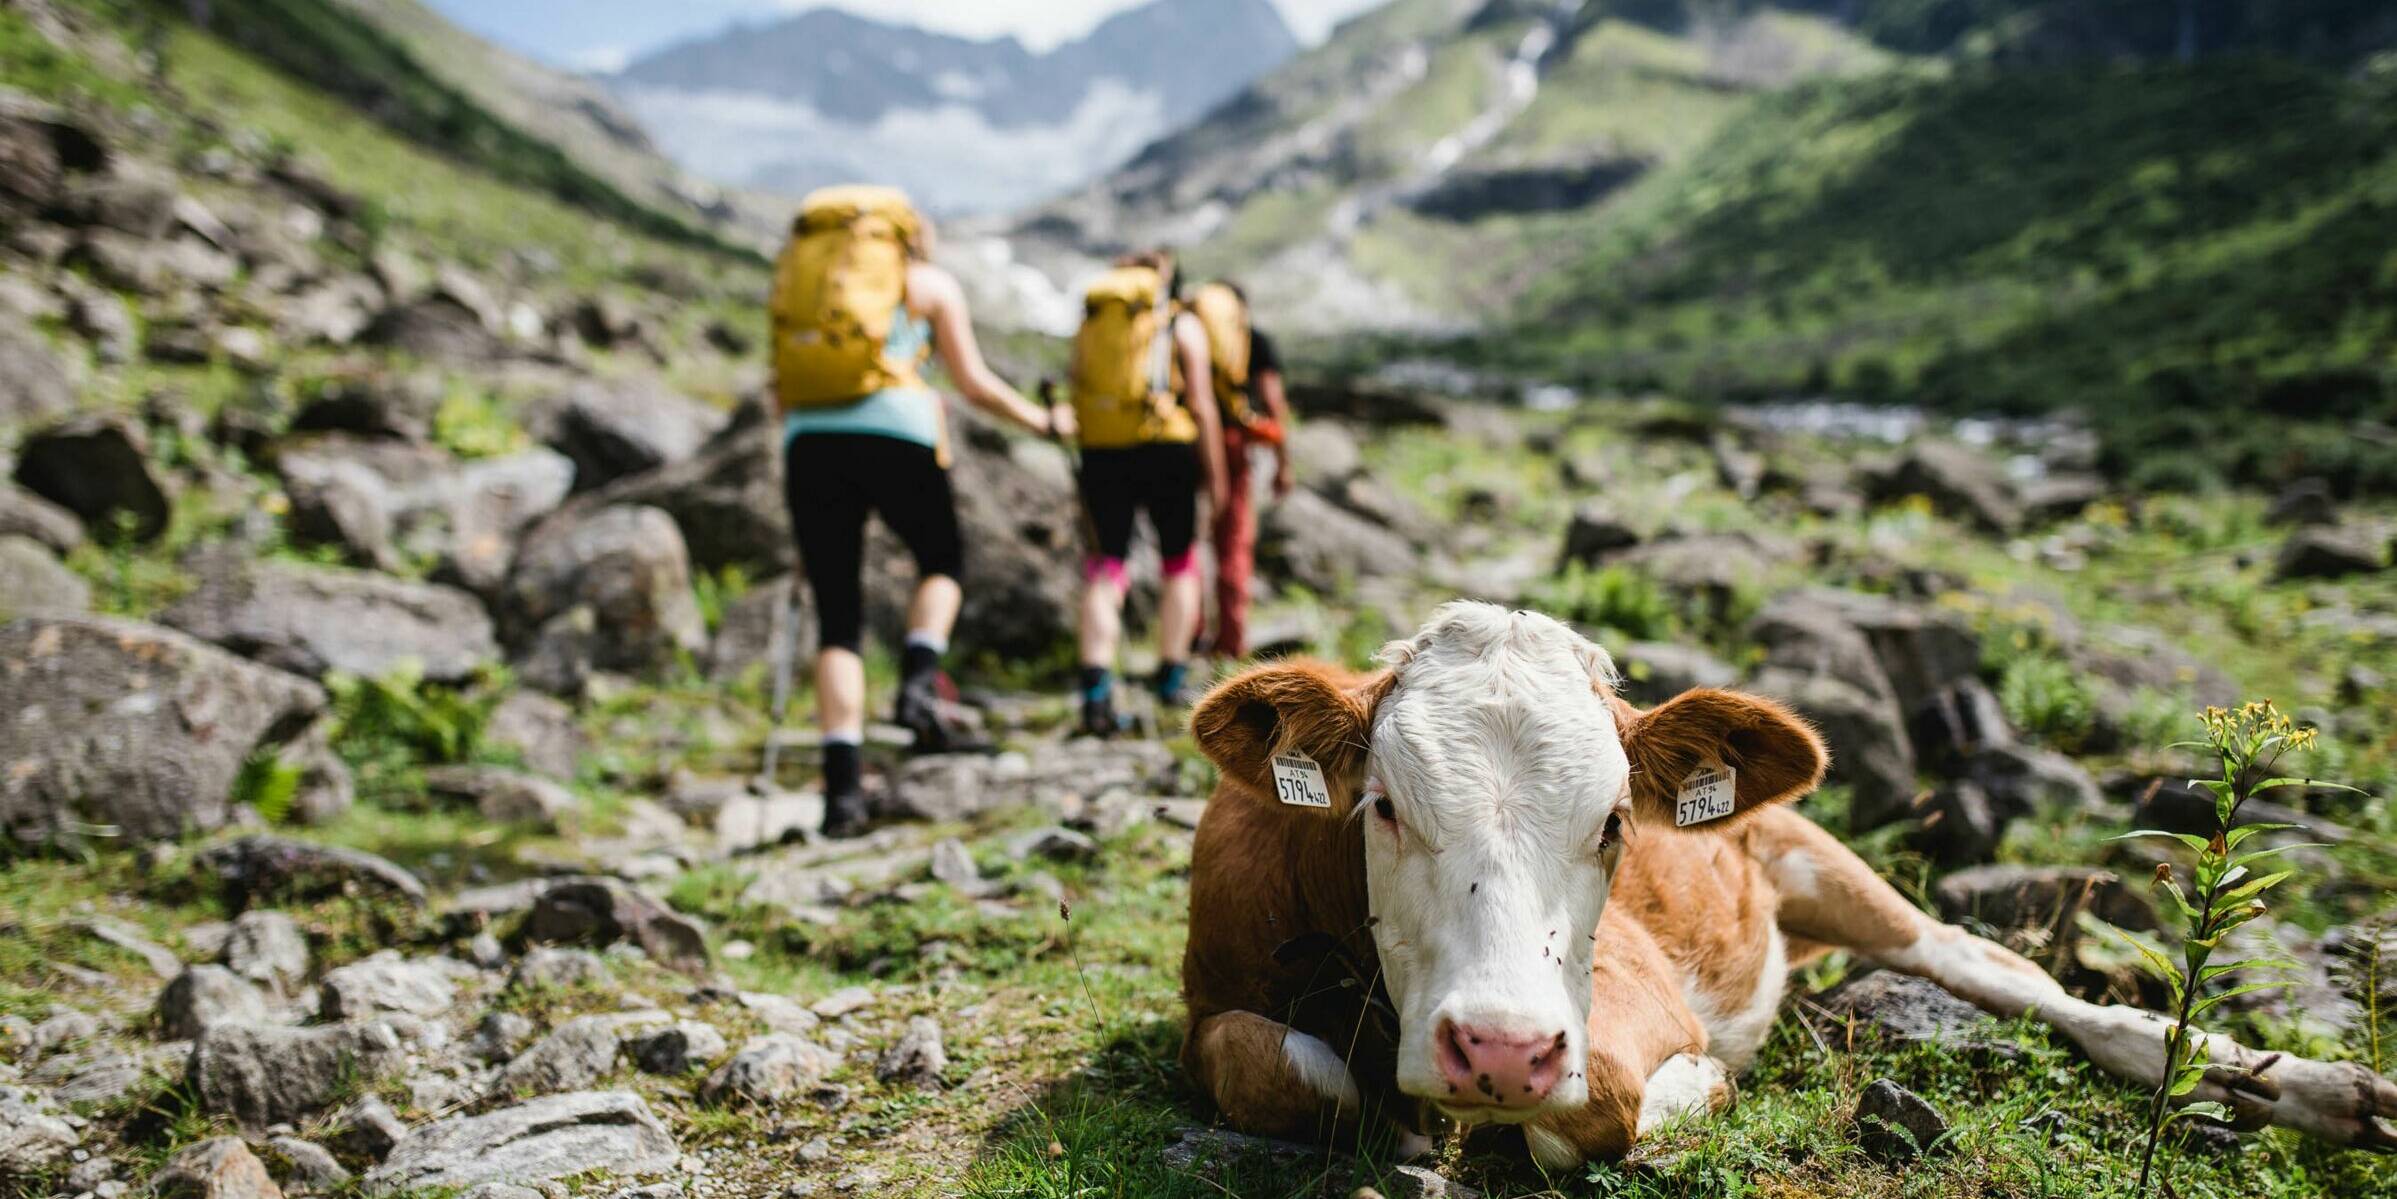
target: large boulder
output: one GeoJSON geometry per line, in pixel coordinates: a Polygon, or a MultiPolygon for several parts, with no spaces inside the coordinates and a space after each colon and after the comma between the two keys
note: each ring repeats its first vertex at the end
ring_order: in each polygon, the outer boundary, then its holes
{"type": "Polygon", "coordinates": [[[141,240],[156,240],[167,235],[175,223],[177,202],[181,194],[175,174],[159,165],[131,160],[117,160],[108,171],[89,174],[71,181],[61,204],[61,214],[71,222],[86,227],[116,231],[141,240]]]}
{"type": "Polygon", "coordinates": [[[1848,785],[1852,794],[1850,821],[1853,831],[1863,832],[1907,816],[1917,792],[1915,756],[1894,702],[1831,673],[1804,673],[1777,665],[1761,672],[1750,682],[1751,689],[1784,702],[1819,728],[1830,751],[1830,780],[1848,785]]]}
{"type": "Polygon", "coordinates": [[[668,907],[664,903],[617,880],[593,877],[563,879],[542,889],[521,927],[523,936],[535,943],[602,945],[624,940],[638,946],[652,959],[671,968],[695,973],[704,970],[709,962],[704,929],[697,921],[668,907]]]}
{"type": "Polygon", "coordinates": [[[749,1105],[770,1106],[824,1078],[838,1063],[837,1057],[822,1047],[795,1034],[769,1033],[750,1039],[735,1055],[709,1075],[698,1090],[701,1101],[712,1105],[733,1106],[749,1105]]]}
{"type": "Polygon", "coordinates": [[[194,1041],[187,1072],[187,1082],[203,1111],[228,1115],[251,1127],[296,1121],[332,1107],[362,1082],[371,1082],[403,1064],[405,1053],[399,1036],[389,1024],[378,1022],[297,1028],[233,1023],[213,1024],[194,1041]]]}
{"type": "Polygon", "coordinates": [[[1614,555],[1607,562],[1647,576],[1669,591],[1702,599],[1718,612],[1727,611],[1736,595],[1764,586],[1777,566],[1797,560],[1800,548],[1786,539],[1763,533],[1742,531],[1721,533],[1694,533],[1663,536],[1614,555]]]}
{"type": "Polygon", "coordinates": [[[496,326],[457,296],[442,291],[393,306],[376,315],[362,332],[359,341],[404,352],[420,360],[464,367],[486,366],[508,356],[509,347],[496,326]]]}
{"type": "Polygon", "coordinates": [[[675,1165],[678,1150],[671,1134],[641,1098],[629,1092],[580,1092],[549,1096],[478,1115],[456,1115],[413,1129],[363,1181],[368,1194],[387,1195],[466,1191],[482,1183],[532,1184],[602,1170],[621,1176],[665,1171],[675,1165]]]}
{"type": "Polygon", "coordinates": [[[0,1179],[42,1174],[67,1164],[82,1140],[77,1124],[70,1123],[70,1114],[60,1109],[40,1092],[0,1083],[0,1179]]]}
{"type": "Polygon", "coordinates": [[[502,457],[461,462],[432,447],[334,433],[279,448],[275,462],[292,502],[292,528],[303,540],[343,545],[359,564],[392,570],[411,558],[434,563],[437,576],[485,597],[496,596],[515,554],[519,532],[563,502],[573,482],[573,463],[550,450],[533,449],[502,457]]]}
{"type": "Polygon", "coordinates": [[[161,1034],[172,1041],[197,1039],[212,1025],[227,1022],[262,1024],[268,1020],[265,998],[255,986],[223,966],[205,964],[188,967],[162,990],[154,1010],[161,1034]]]}
{"type": "Polygon", "coordinates": [[[710,680],[722,683],[737,682],[753,670],[762,669],[770,675],[775,653],[787,650],[793,663],[803,664],[813,660],[818,631],[810,590],[788,575],[756,585],[725,608],[703,664],[710,680]],[[786,643],[777,641],[777,622],[782,622],[780,635],[791,639],[786,643]],[[795,597],[798,605],[784,613],[795,597]]]}
{"type": "Polygon", "coordinates": [[[1933,898],[1943,919],[1953,922],[1970,920],[1993,929],[2008,931],[2041,931],[2059,938],[2070,937],[2077,915],[2086,912],[2119,927],[2150,932],[2159,926],[2155,906],[2111,872],[2097,867],[1996,864],[1973,867],[1942,876],[1933,886],[1933,898]]]}
{"type": "Polygon", "coordinates": [[[2356,525],[2304,525],[2288,535],[2274,561],[2274,576],[2279,579],[2326,579],[2379,571],[2388,564],[2387,548],[2382,537],[2356,525]]]}
{"type": "Polygon", "coordinates": [[[219,1136],[188,1145],[174,1153],[148,1183],[147,1193],[155,1199],[283,1199],[283,1193],[260,1160],[238,1136],[219,1136]]]}
{"type": "Polygon", "coordinates": [[[91,527],[111,531],[121,523],[135,540],[150,541],[165,531],[170,517],[170,501],[164,486],[151,469],[147,440],[138,427],[119,417],[86,417],[51,426],[25,439],[14,476],[21,486],[75,514],[91,527]]]}
{"type": "Polygon", "coordinates": [[[516,638],[528,644],[545,635],[544,626],[579,609],[587,611],[598,635],[581,640],[578,649],[598,669],[643,671],[671,662],[678,653],[697,653],[705,648],[706,629],[692,589],[691,566],[683,538],[670,516],[652,507],[611,507],[590,511],[570,508],[547,519],[526,535],[505,585],[504,605],[516,638]]]}
{"type": "Polygon", "coordinates": [[[1809,588],[1775,597],[1766,613],[1804,613],[1818,622],[1840,621],[1862,634],[1902,711],[1910,717],[1924,709],[1942,689],[1976,676],[1980,663],[1980,640],[1961,615],[1937,607],[1859,592],[1809,588]]]}
{"type": "Polygon", "coordinates": [[[1954,442],[1927,438],[1912,442],[1887,470],[1869,481],[1876,501],[1888,502],[1917,494],[1928,499],[1936,511],[1992,534],[2011,535],[2025,523],[2020,499],[2000,464],[1986,454],[1954,442]]]}
{"type": "Polygon", "coordinates": [[[38,543],[23,537],[0,533],[0,623],[21,616],[78,614],[90,610],[90,586],[38,543]]]}
{"type": "Polygon", "coordinates": [[[779,423],[765,405],[755,402],[742,405],[728,422],[693,453],[650,470],[617,479],[578,498],[559,518],[574,521],[614,506],[645,506],[664,512],[680,527],[693,562],[708,571],[736,564],[761,577],[788,569],[795,556],[783,490],[779,423]]]}
{"type": "Polygon", "coordinates": [[[632,379],[614,380],[588,379],[573,383],[532,422],[540,439],[575,462],[577,490],[587,490],[690,458],[726,423],[724,414],[654,380],[632,379]]]}
{"type": "Polygon", "coordinates": [[[1568,564],[1596,565],[1611,555],[1638,545],[1642,539],[1641,533],[1622,517],[1612,505],[1599,501],[1590,501],[1576,508],[1569,522],[1560,555],[1560,566],[1568,564]]]}
{"type": "Polygon", "coordinates": [[[387,950],[328,972],[320,982],[319,1011],[326,1020],[361,1021],[389,1013],[424,1018],[441,1016],[456,1004],[458,983],[474,974],[471,967],[445,958],[404,958],[395,951],[387,950]]]}
{"type": "Polygon", "coordinates": [[[31,540],[60,555],[69,553],[84,541],[84,530],[80,521],[73,513],[10,482],[0,481],[0,536],[19,537],[31,540]]]}
{"type": "MultiPolygon", "coordinates": [[[[964,544],[966,587],[977,599],[963,613],[954,638],[959,649],[1021,660],[1049,653],[1073,634],[1079,588],[1080,512],[1063,454],[1048,443],[1007,437],[963,419],[952,474],[964,544]]],[[[912,568],[898,579],[889,572],[903,561],[904,555],[883,555],[884,587],[871,597],[879,631],[893,639],[904,630],[893,626],[904,604],[895,602],[913,582],[912,568]]]]}
{"type": "Polygon", "coordinates": [[[1628,700],[1640,706],[1652,706],[1694,688],[1728,688],[1737,684],[1740,671],[1701,648],[1673,643],[1637,642],[1609,648],[1622,676],[1621,691],[1628,700]]]}
{"type": "Polygon", "coordinates": [[[1268,511],[1260,525],[1257,557],[1260,568],[1270,577],[1295,581],[1322,595],[1339,595],[1360,581],[1412,574],[1420,563],[1415,548],[1395,532],[1336,505],[1312,490],[1296,491],[1268,511]]]}
{"type": "Polygon", "coordinates": [[[256,835],[209,847],[198,855],[198,865],[215,879],[231,907],[240,910],[252,903],[282,900],[308,901],[342,895],[421,908],[427,900],[423,883],[403,868],[377,855],[345,847],[320,845],[284,837],[256,835]]]}
{"type": "Polygon", "coordinates": [[[446,390],[439,375],[430,373],[400,374],[360,367],[341,369],[318,382],[309,398],[294,416],[290,428],[295,432],[342,432],[420,442],[427,441],[446,390]]]}
{"type": "Polygon", "coordinates": [[[201,586],[161,614],[162,622],[279,669],[314,677],[336,672],[377,679],[411,663],[427,680],[458,683],[500,656],[490,620],[475,597],[461,590],[369,573],[271,562],[219,559],[203,572],[201,586]]]}
{"type": "Polygon", "coordinates": [[[15,322],[0,323],[0,429],[21,428],[53,420],[73,407],[73,392],[61,360],[37,335],[15,322]]]}
{"type": "Polygon", "coordinates": [[[512,691],[493,711],[484,731],[485,745],[514,751],[527,768],[552,778],[569,779],[576,777],[579,760],[588,746],[571,707],[553,697],[530,691],[512,691]]]}
{"type": "Polygon", "coordinates": [[[0,825],[20,839],[47,840],[89,825],[111,826],[128,839],[168,838],[222,826],[229,814],[233,783],[249,756],[262,745],[277,744],[303,731],[326,704],[324,691],[303,679],[265,668],[166,629],[129,621],[99,618],[31,618],[0,626],[0,825]]]}

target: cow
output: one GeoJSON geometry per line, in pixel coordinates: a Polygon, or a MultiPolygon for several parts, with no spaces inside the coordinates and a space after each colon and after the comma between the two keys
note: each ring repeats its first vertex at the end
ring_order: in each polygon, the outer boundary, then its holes
{"type": "MultiPolygon", "coordinates": [[[[1775,701],[1725,690],[1693,689],[1643,712],[1623,700],[1610,656],[1555,619],[1480,603],[1444,605],[1414,637],[1387,646],[1372,674],[1296,659],[1256,666],[1219,684],[1192,711],[1192,733],[1221,776],[1195,837],[1183,986],[1189,1016],[1181,1062],[1226,1122],[1242,1132],[1293,1139],[1350,1139],[1393,1119],[1402,1153],[1428,1149],[1435,1113],[1460,1126],[1517,1125],[1532,1158],[1549,1170],[1620,1157],[1660,1123],[1722,1109],[1776,1020],[1791,965],[1832,950],[1931,981],[1997,1016],[2032,1015],[2078,1045],[2102,1070],[2151,1088],[2164,1070],[2166,1021],[2146,1011],[2077,999],[2024,957],[1918,911],[1845,846],[1787,806],[1819,785],[1829,758],[1817,732],[1775,701]]],[[[2260,1052],[2209,1034],[2209,1077],[2189,1099],[2221,1101],[2247,1126],[2279,1123],[2349,1146],[2397,1149],[2397,1085],[2357,1065],[2260,1052]]]]}

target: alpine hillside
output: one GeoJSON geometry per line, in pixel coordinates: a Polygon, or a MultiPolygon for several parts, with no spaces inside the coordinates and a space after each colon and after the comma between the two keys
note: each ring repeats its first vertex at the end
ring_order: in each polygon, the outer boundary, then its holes
{"type": "Polygon", "coordinates": [[[641,56],[608,81],[675,159],[710,178],[788,195],[850,179],[877,178],[904,186],[924,204],[947,214],[1017,209],[1066,191],[1127,158],[1151,140],[1192,121],[1298,51],[1298,42],[1269,0],[1154,0],[1109,18],[1079,39],[1036,53],[1012,37],[977,40],[887,23],[833,9],[814,9],[764,26],[741,26],[641,56]]]}

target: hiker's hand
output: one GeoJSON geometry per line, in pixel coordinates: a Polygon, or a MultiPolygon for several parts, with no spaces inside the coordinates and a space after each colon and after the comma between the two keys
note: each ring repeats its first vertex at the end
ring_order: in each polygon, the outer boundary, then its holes
{"type": "Polygon", "coordinates": [[[1211,511],[1221,513],[1228,510],[1230,502],[1230,489],[1227,481],[1219,471],[1209,478],[1208,487],[1208,495],[1211,511]]]}
{"type": "Polygon", "coordinates": [[[1053,404],[1048,410],[1048,433],[1054,438],[1061,441],[1073,441],[1078,435],[1078,425],[1072,407],[1061,404],[1053,404]]]}

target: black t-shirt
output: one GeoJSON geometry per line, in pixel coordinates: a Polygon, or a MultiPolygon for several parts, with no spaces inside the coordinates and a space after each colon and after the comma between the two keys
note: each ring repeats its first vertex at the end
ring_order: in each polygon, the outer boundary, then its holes
{"type": "Polygon", "coordinates": [[[1252,327],[1249,365],[1250,377],[1254,379],[1267,372],[1280,373],[1283,369],[1273,342],[1267,334],[1252,327]]]}

